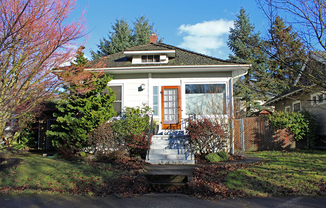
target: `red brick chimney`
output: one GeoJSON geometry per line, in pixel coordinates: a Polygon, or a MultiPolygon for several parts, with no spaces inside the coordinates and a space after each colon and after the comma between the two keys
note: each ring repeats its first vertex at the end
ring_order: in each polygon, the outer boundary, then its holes
{"type": "Polygon", "coordinates": [[[156,33],[152,33],[150,37],[150,43],[156,43],[158,39],[157,38],[157,34],[156,33]]]}

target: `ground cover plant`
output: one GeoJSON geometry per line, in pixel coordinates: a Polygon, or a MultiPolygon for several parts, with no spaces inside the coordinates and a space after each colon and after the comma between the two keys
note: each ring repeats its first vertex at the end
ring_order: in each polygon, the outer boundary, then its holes
{"type": "Polygon", "coordinates": [[[28,154],[13,155],[16,159],[14,164],[10,165],[12,158],[1,158],[0,163],[0,193],[13,194],[21,193],[30,194],[53,194],[76,195],[95,195],[102,196],[113,195],[126,196],[141,194],[148,190],[148,185],[145,180],[140,174],[143,167],[143,162],[139,161],[121,160],[108,163],[79,160],[66,160],[58,158],[51,158],[43,157],[39,154],[35,154],[27,153],[28,154]]]}

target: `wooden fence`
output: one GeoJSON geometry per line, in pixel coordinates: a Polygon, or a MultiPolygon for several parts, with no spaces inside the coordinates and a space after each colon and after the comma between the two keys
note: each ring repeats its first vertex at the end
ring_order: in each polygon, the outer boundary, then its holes
{"type": "Polygon", "coordinates": [[[234,145],[236,151],[246,151],[269,150],[282,150],[299,148],[303,148],[305,145],[305,141],[296,142],[292,133],[287,129],[281,129],[274,133],[270,127],[268,122],[262,117],[247,117],[249,118],[237,119],[235,120],[234,125],[235,132],[234,139],[234,145]]]}

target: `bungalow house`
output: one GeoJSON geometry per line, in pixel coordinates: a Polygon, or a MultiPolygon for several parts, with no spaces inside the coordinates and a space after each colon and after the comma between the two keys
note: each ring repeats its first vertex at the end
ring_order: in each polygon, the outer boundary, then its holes
{"type": "MultiPolygon", "coordinates": [[[[270,106],[275,106],[275,111],[288,111],[299,112],[304,110],[312,112],[316,117],[317,121],[317,125],[316,134],[321,136],[321,138],[326,135],[326,90],[315,86],[312,82],[306,79],[299,75],[295,82],[295,86],[270,100],[263,105],[270,106]]],[[[314,76],[317,77],[319,73],[325,73],[326,56],[326,52],[310,52],[308,57],[306,61],[301,70],[301,71],[314,76]]],[[[323,143],[321,139],[319,142],[323,143]]],[[[326,146],[326,139],[324,144],[326,146]]]]}
{"type": "MultiPolygon", "coordinates": [[[[183,134],[185,127],[185,121],[192,115],[216,115],[226,116],[230,115],[233,109],[233,83],[241,76],[247,73],[249,65],[236,63],[211,57],[166,44],[158,42],[156,34],[152,34],[150,44],[141,45],[125,49],[124,51],[113,54],[92,62],[87,66],[86,70],[93,71],[100,71],[113,75],[113,79],[108,84],[116,93],[116,100],[114,104],[115,111],[120,112],[125,107],[133,107],[147,105],[154,110],[153,116],[155,120],[159,121],[159,135],[153,137],[152,142],[151,151],[157,146],[171,145],[171,136],[167,135],[174,131],[183,134]],[[160,140],[155,143],[156,139],[160,140]]],[[[154,163],[194,163],[183,150],[178,149],[176,154],[166,146],[150,154],[148,161],[154,163]]]]}

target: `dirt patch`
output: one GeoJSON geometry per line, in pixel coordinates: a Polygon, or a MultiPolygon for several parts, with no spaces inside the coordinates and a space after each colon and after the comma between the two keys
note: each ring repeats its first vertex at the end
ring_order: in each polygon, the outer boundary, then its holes
{"type": "Polygon", "coordinates": [[[10,158],[6,159],[4,158],[0,158],[0,171],[2,171],[9,168],[19,165],[23,160],[24,159],[14,158],[10,158]]]}

